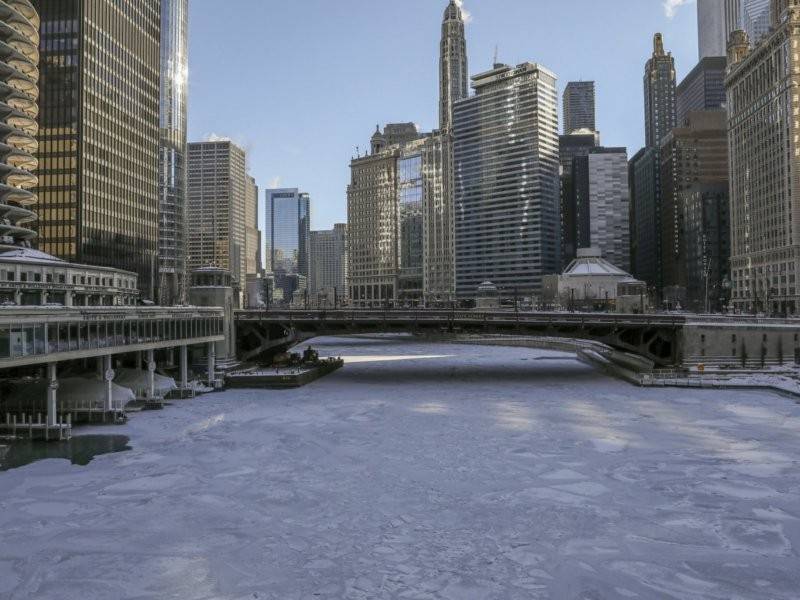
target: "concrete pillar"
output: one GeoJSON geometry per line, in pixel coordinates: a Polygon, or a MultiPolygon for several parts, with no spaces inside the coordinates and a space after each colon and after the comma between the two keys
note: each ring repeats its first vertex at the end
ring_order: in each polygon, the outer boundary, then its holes
{"type": "Polygon", "coordinates": [[[47,368],[48,387],[47,394],[47,426],[54,427],[57,423],[57,392],[59,385],[57,375],[56,363],[48,363],[47,368]]]}
{"type": "Polygon", "coordinates": [[[182,389],[188,388],[188,348],[185,344],[180,347],[180,385],[182,389]]]}
{"type": "Polygon", "coordinates": [[[73,305],[73,292],[69,291],[68,290],[65,294],[65,306],[68,307],[72,307],[73,305]]]}
{"type": "Polygon", "coordinates": [[[96,363],[97,372],[97,376],[99,380],[103,381],[105,376],[104,372],[108,367],[105,366],[105,357],[99,356],[96,363]]]}
{"type": "Polygon", "coordinates": [[[215,373],[216,351],[215,342],[208,342],[208,382],[210,387],[213,387],[215,379],[215,373]]]}
{"type": "Polygon", "coordinates": [[[42,291],[41,294],[41,305],[43,306],[47,304],[48,302],[48,292],[46,291],[42,291]]]}
{"type": "Polygon", "coordinates": [[[113,381],[115,377],[115,373],[112,367],[112,359],[111,355],[103,356],[104,372],[104,379],[106,386],[104,402],[104,412],[109,413],[113,410],[113,381]]]}
{"type": "Polygon", "coordinates": [[[142,359],[142,352],[138,350],[135,354],[135,370],[139,371],[140,369],[141,371],[142,359]]]}
{"type": "Polygon", "coordinates": [[[147,396],[149,400],[155,398],[155,388],[154,377],[156,369],[156,363],[154,359],[154,350],[148,350],[146,359],[147,363],[147,382],[148,386],[147,391],[147,396]]]}
{"type": "Polygon", "coordinates": [[[90,306],[90,295],[88,294],[87,293],[84,297],[84,306],[90,306]]]}
{"type": "Polygon", "coordinates": [[[19,289],[14,292],[14,300],[15,304],[20,305],[22,304],[22,293],[19,289]]]}

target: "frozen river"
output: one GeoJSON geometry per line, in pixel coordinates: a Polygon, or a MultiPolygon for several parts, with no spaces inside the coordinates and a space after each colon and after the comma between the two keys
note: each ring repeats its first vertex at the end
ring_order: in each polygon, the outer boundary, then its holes
{"type": "Polygon", "coordinates": [[[229,391],[179,403],[162,412],[137,414],[125,427],[85,430],[130,436],[131,451],[101,456],[83,468],[52,459],[0,474],[0,598],[49,600],[138,599],[437,599],[460,600],[521,599],[591,600],[611,599],[798,599],[800,588],[800,406],[785,397],[763,393],[641,390],[598,374],[568,355],[533,350],[443,345],[407,341],[327,339],[316,345],[324,354],[354,358],[343,370],[304,389],[291,391],[229,391]]]}

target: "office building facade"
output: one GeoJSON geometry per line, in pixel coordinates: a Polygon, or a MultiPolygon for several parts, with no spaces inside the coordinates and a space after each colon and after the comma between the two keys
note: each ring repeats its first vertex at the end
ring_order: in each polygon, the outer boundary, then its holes
{"type": "Polygon", "coordinates": [[[269,189],[265,191],[265,211],[262,229],[264,236],[264,249],[269,262],[269,269],[275,280],[276,289],[280,291],[284,303],[291,303],[296,292],[307,289],[309,270],[309,244],[311,209],[310,195],[295,188],[269,189]]]}
{"type": "Polygon", "coordinates": [[[660,149],[644,147],[629,161],[629,186],[631,197],[630,224],[631,230],[631,252],[633,273],[636,278],[646,283],[652,296],[656,299],[660,297],[663,277],[662,273],[661,196],[661,166],[660,149]]]}
{"type": "Polygon", "coordinates": [[[727,57],[715,57],[703,58],[681,82],[677,87],[676,94],[677,127],[684,127],[689,113],[698,111],[717,110],[724,110],[726,101],[725,82],[727,67],[727,57]]]}
{"type": "Polygon", "coordinates": [[[561,228],[561,262],[563,268],[576,258],[579,245],[577,233],[580,217],[579,212],[588,193],[584,185],[588,181],[582,178],[579,183],[583,184],[578,189],[574,173],[574,160],[579,157],[588,155],[590,150],[600,146],[599,133],[585,129],[560,136],[559,141],[560,176],[561,228]]]}
{"type": "Polygon", "coordinates": [[[159,188],[159,267],[157,299],[161,305],[175,304],[185,296],[186,264],[185,215],[186,211],[188,59],[188,0],[161,0],[161,36],[160,59],[161,76],[160,99],[159,188]]]}
{"type": "Polygon", "coordinates": [[[310,270],[308,282],[311,302],[317,307],[332,308],[340,306],[346,302],[347,296],[347,224],[335,224],[332,230],[310,231],[309,244],[310,270]]]}
{"type": "Polygon", "coordinates": [[[747,40],[740,35],[730,47],[729,61],[731,65],[726,84],[728,100],[728,125],[730,158],[732,304],[737,310],[781,314],[797,314],[800,309],[800,297],[797,278],[800,273],[800,184],[800,158],[796,149],[800,126],[796,117],[800,110],[800,92],[795,74],[800,70],[800,62],[794,48],[800,45],[800,14],[796,0],[776,0],[773,5],[773,33],[752,49],[748,49],[747,40]]]}
{"type": "Polygon", "coordinates": [[[728,272],[727,265],[729,254],[728,234],[723,230],[728,228],[728,211],[724,208],[728,195],[728,160],[726,118],[725,111],[689,112],[685,126],[674,129],[664,138],[660,152],[662,190],[661,215],[663,298],[668,307],[674,308],[678,306],[703,311],[707,303],[704,292],[707,283],[709,296],[718,299],[723,292],[723,284],[728,272]],[[708,281],[698,262],[705,263],[709,272],[708,281]],[[715,215],[712,210],[721,211],[715,215]]]}
{"type": "Polygon", "coordinates": [[[246,189],[245,218],[245,274],[251,276],[256,276],[260,275],[262,271],[261,264],[261,240],[259,228],[259,216],[258,212],[259,200],[259,189],[253,176],[247,176],[246,189]]]}
{"type": "Polygon", "coordinates": [[[190,271],[211,266],[228,270],[240,290],[244,289],[246,278],[246,211],[247,191],[246,154],[240,147],[228,140],[215,140],[188,144],[188,200],[187,204],[188,246],[188,267],[190,271]]]}
{"type": "Polygon", "coordinates": [[[398,233],[398,160],[400,153],[399,146],[392,146],[375,153],[353,159],[351,163],[351,179],[347,192],[348,220],[347,252],[348,256],[348,284],[350,300],[355,307],[379,307],[394,304],[398,296],[399,246],[398,233]]]}
{"type": "Polygon", "coordinates": [[[159,0],[38,0],[41,21],[38,197],[39,248],[62,259],[129,270],[137,273],[143,297],[153,299],[158,275],[159,211],[159,129],[161,8],[159,0]]]}
{"type": "Polygon", "coordinates": [[[564,124],[563,133],[568,134],[580,129],[587,129],[591,131],[596,131],[595,99],[595,82],[591,81],[570,82],[566,85],[563,95],[563,114],[564,124]]]}
{"type": "Polygon", "coordinates": [[[455,104],[453,133],[454,151],[455,243],[456,293],[461,299],[473,299],[482,283],[492,281],[504,296],[540,296],[543,275],[558,272],[560,266],[559,167],[558,108],[555,74],[536,64],[526,63],[518,66],[496,65],[492,70],[472,78],[475,95],[455,104]]]}
{"type": "Polygon", "coordinates": [[[628,176],[628,160],[626,148],[609,148],[597,147],[591,149],[584,155],[573,158],[573,172],[575,193],[575,230],[570,237],[576,241],[577,249],[594,248],[600,250],[604,259],[625,272],[630,272],[630,198],[628,176]]]}

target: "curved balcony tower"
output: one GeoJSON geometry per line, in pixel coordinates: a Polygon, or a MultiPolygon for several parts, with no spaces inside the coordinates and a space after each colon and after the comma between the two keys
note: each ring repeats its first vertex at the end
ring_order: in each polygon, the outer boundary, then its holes
{"type": "Polygon", "coordinates": [[[29,0],[0,0],[0,251],[22,247],[29,247],[37,234],[28,226],[36,220],[36,214],[28,208],[36,202],[36,196],[31,190],[39,182],[33,173],[39,165],[35,156],[37,149],[37,133],[39,64],[39,16],[29,0]]]}

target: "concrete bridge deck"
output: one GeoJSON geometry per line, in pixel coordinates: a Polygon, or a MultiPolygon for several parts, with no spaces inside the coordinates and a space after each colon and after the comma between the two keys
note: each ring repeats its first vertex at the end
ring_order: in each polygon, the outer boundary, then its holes
{"type": "Polygon", "coordinates": [[[406,332],[413,333],[439,332],[479,334],[528,335],[586,340],[600,342],[617,351],[635,355],[655,367],[690,368],[707,364],[724,368],[745,367],[760,368],[789,361],[800,362],[800,320],[688,314],[643,314],[590,313],[457,310],[272,310],[243,310],[235,312],[237,343],[242,359],[253,360],[287,348],[301,341],[323,335],[406,332]]]}

